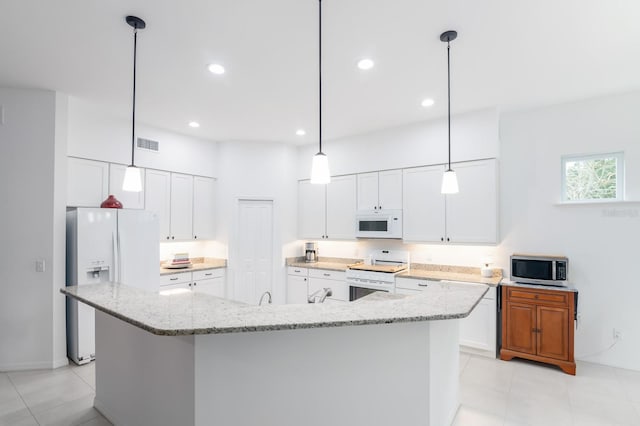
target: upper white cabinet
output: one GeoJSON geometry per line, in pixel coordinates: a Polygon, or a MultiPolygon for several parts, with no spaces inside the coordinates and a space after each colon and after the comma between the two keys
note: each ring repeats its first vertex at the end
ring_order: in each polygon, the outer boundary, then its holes
{"type": "Polygon", "coordinates": [[[491,159],[455,164],[453,168],[457,173],[460,190],[459,194],[441,195],[441,182],[445,166],[430,166],[403,170],[403,239],[407,241],[427,242],[474,243],[497,243],[497,172],[496,161],[491,159]]]}
{"type": "Polygon", "coordinates": [[[137,192],[123,191],[122,187],[127,166],[124,165],[111,163],[109,166],[109,194],[113,194],[123,205],[124,208],[131,209],[144,209],[145,205],[145,197],[144,193],[145,189],[145,169],[140,168],[142,180],[142,192],[137,192]]]}
{"type": "Polygon", "coordinates": [[[193,239],[213,239],[215,236],[215,179],[197,176],[193,178],[193,239]]]}
{"type": "Polygon", "coordinates": [[[171,209],[171,173],[157,170],[147,169],[145,175],[145,205],[146,209],[154,212],[159,216],[160,232],[160,241],[166,241],[171,239],[171,229],[170,225],[171,209]]]}
{"type": "Polygon", "coordinates": [[[171,212],[170,220],[171,240],[188,240],[192,239],[193,225],[193,176],[184,174],[171,173],[171,194],[170,198],[171,212]]]}
{"type": "Polygon", "coordinates": [[[312,185],[309,180],[300,181],[298,187],[298,223],[299,227],[298,232],[300,238],[307,239],[355,239],[356,188],[356,175],[351,175],[336,177],[332,177],[331,183],[327,185],[312,185]]]}
{"type": "Polygon", "coordinates": [[[403,179],[402,170],[391,170],[386,171],[357,174],[357,210],[402,209],[402,181],[403,179]]]}
{"type": "Polygon", "coordinates": [[[67,157],[67,206],[84,207],[99,207],[102,202],[107,198],[109,186],[109,164],[104,162],[67,157]]]}

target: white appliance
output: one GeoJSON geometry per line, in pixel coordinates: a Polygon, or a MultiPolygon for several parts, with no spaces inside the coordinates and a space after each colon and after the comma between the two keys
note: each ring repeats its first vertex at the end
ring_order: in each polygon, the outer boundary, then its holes
{"type": "Polygon", "coordinates": [[[356,214],[356,238],[381,238],[398,239],[402,238],[402,210],[372,210],[370,211],[358,211],[356,214]]]}
{"type": "MultiPolygon", "coordinates": [[[[104,282],[116,282],[153,291],[159,291],[159,250],[158,245],[159,221],[156,214],[148,211],[138,210],[87,208],[76,208],[67,210],[66,223],[66,240],[67,244],[66,267],[66,286],[94,284],[104,282]]],[[[67,356],[78,364],[88,363],[95,358],[95,316],[94,309],[67,297],[67,356]]]]}
{"type": "Polygon", "coordinates": [[[354,301],[375,291],[382,291],[391,293],[395,293],[395,276],[406,269],[410,262],[409,251],[374,250],[371,254],[368,261],[363,264],[351,265],[346,272],[346,281],[349,286],[350,301],[354,301]]]}

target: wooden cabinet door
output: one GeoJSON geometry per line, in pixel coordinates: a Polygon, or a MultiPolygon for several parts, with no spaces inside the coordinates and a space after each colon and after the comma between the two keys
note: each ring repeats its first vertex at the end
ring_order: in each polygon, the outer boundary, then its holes
{"type": "Polygon", "coordinates": [[[171,233],[171,240],[192,240],[193,224],[193,175],[171,173],[171,219],[170,223],[171,233]]]}
{"type": "Polygon", "coordinates": [[[160,232],[159,237],[159,241],[167,241],[171,239],[170,219],[171,209],[170,195],[171,185],[171,173],[157,170],[146,169],[145,174],[145,209],[153,212],[158,215],[160,232]]]}
{"type": "Polygon", "coordinates": [[[568,309],[562,308],[543,306],[537,306],[537,326],[538,330],[537,337],[537,355],[562,360],[569,360],[569,341],[568,332],[569,316],[568,309]]]}
{"type": "Polygon", "coordinates": [[[356,216],[356,175],[346,175],[348,176],[333,177],[330,184],[326,188],[326,238],[330,239],[351,240],[355,240],[356,216]]]}
{"type": "Polygon", "coordinates": [[[458,243],[497,243],[497,174],[496,160],[489,160],[475,161],[453,165],[453,169],[456,171],[460,188],[459,194],[446,195],[446,227],[447,241],[458,243]]]}
{"type": "Polygon", "coordinates": [[[370,173],[357,174],[357,210],[377,210],[379,205],[378,200],[378,172],[374,172],[370,173]]]}
{"type": "Polygon", "coordinates": [[[384,210],[398,210],[402,209],[402,170],[394,170],[382,171],[378,173],[378,206],[384,210]]]}
{"type": "Polygon", "coordinates": [[[506,311],[506,328],[504,331],[505,340],[502,345],[507,349],[514,351],[535,355],[536,353],[536,339],[537,333],[534,331],[537,329],[536,318],[536,305],[531,305],[507,302],[505,307],[506,311]]]}
{"type": "Polygon", "coordinates": [[[403,214],[403,240],[418,242],[444,242],[445,230],[445,219],[444,196],[440,193],[442,177],[444,170],[443,166],[429,166],[403,170],[402,192],[403,214]]]}
{"type": "Polygon", "coordinates": [[[213,240],[215,237],[215,179],[204,177],[193,177],[193,240],[213,240]]]}
{"type": "Polygon", "coordinates": [[[311,184],[309,180],[304,180],[299,182],[298,187],[298,237],[302,239],[321,239],[325,235],[326,227],[326,185],[311,184]]]}

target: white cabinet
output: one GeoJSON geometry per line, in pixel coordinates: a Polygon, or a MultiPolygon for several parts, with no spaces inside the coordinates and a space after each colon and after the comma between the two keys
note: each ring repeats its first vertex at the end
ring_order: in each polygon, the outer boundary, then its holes
{"type": "Polygon", "coordinates": [[[299,225],[298,234],[301,239],[340,239],[344,240],[355,239],[356,188],[356,175],[351,175],[336,177],[332,177],[331,183],[327,185],[313,185],[307,180],[300,181],[298,187],[299,202],[298,211],[299,225]]]}
{"type": "Polygon", "coordinates": [[[171,191],[171,173],[157,170],[147,169],[145,175],[145,208],[157,214],[159,219],[160,231],[160,241],[166,241],[171,239],[171,229],[170,225],[171,207],[170,197],[171,191]]]}
{"type": "Polygon", "coordinates": [[[113,194],[123,205],[123,208],[132,209],[145,209],[145,169],[140,168],[142,183],[142,192],[137,192],[123,191],[122,187],[127,166],[119,164],[109,163],[109,194],[113,194]]]}
{"type": "Polygon", "coordinates": [[[319,290],[326,288],[331,288],[332,294],[328,299],[336,301],[349,302],[349,286],[346,282],[345,272],[316,269],[312,269],[293,267],[288,267],[287,286],[287,304],[295,303],[300,304],[308,303],[308,296],[319,290]]]}
{"type": "Polygon", "coordinates": [[[192,240],[193,224],[193,176],[189,175],[175,173],[171,173],[171,188],[170,197],[171,213],[170,218],[171,240],[192,240]]]}
{"type": "MultiPolygon", "coordinates": [[[[497,290],[496,287],[490,287],[488,291],[469,316],[460,320],[460,334],[459,341],[462,349],[485,356],[496,357],[497,308],[496,299],[497,290]]],[[[418,293],[425,290],[434,285],[437,286],[447,285],[447,281],[436,281],[423,279],[396,277],[396,293],[401,294],[410,295],[418,293]]],[[[456,285],[461,284],[457,281],[456,285]]]]}
{"type": "Polygon", "coordinates": [[[86,207],[99,207],[102,202],[107,198],[109,185],[109,164],[104,162],[67,157],[67,206],[86,207]]]}
{"type": "Polygon", "coordinates": [[[212,269],[214,270],[194,271],[193,274],[193,278],[192,289],[196,292],[207,294],[218,297],[224,298],[226,294],[225,287],[225,273],[224,269],[212,269]]]}
{"type": "Polygon", "coordinates": [[[193,178],[193,239],[215,239],[215,180],[211,178],[201,177],[198,176],[193,178]]]}
{"type": "Polygon", "coordinates": [[[496,287],[491,287],[484,297],[474,309],[468,317],[460,320],[460,343],[465,349],[469,349],[473,352],[495,358],[496,356],[496,338],[497,314],[496,287]]]}
{"type": "Polygon", "coordinates": [[[192,272],[182,272],[173,274],[165,275],[160,275],[160,287],[168,286],[169,285],[173,285],[184,284],[188,286],[192,280],[192,272]]]}
{"type": "Polygon", "coordinates": [[[379,210],[402,209],[402,170],[390,170],[386,171],[357,174],[357,210],[379,210]]]}
{"type": "Polygon", "coordinates": [[[453,168],[457,173],[460,190],[459,194],[441,195],[441,181],[445,167],[438,165],[403,170],[403,240],[421,242],[480,243],[497,243],[497,182],[496,161],[491,159],[454,164],[453,168]]]}
{"type": "Polygon", "coordinates": [[[307,296],[308,298],[308,277],[304,276],[289,275],[287,279],[287,293],[286,300],[287,304],[304,304],[308,303],[307,296]]]}

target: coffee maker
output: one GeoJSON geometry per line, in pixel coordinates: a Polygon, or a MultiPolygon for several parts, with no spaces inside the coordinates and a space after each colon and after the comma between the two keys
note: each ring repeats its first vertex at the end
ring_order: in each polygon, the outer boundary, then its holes
{"type": "Polygon", "coordinates": [[[315,242],[306,242],[305,245],[305,261],[310,263],[319,261],[318,260],[318,250],[317,243],[315,242]]]}

